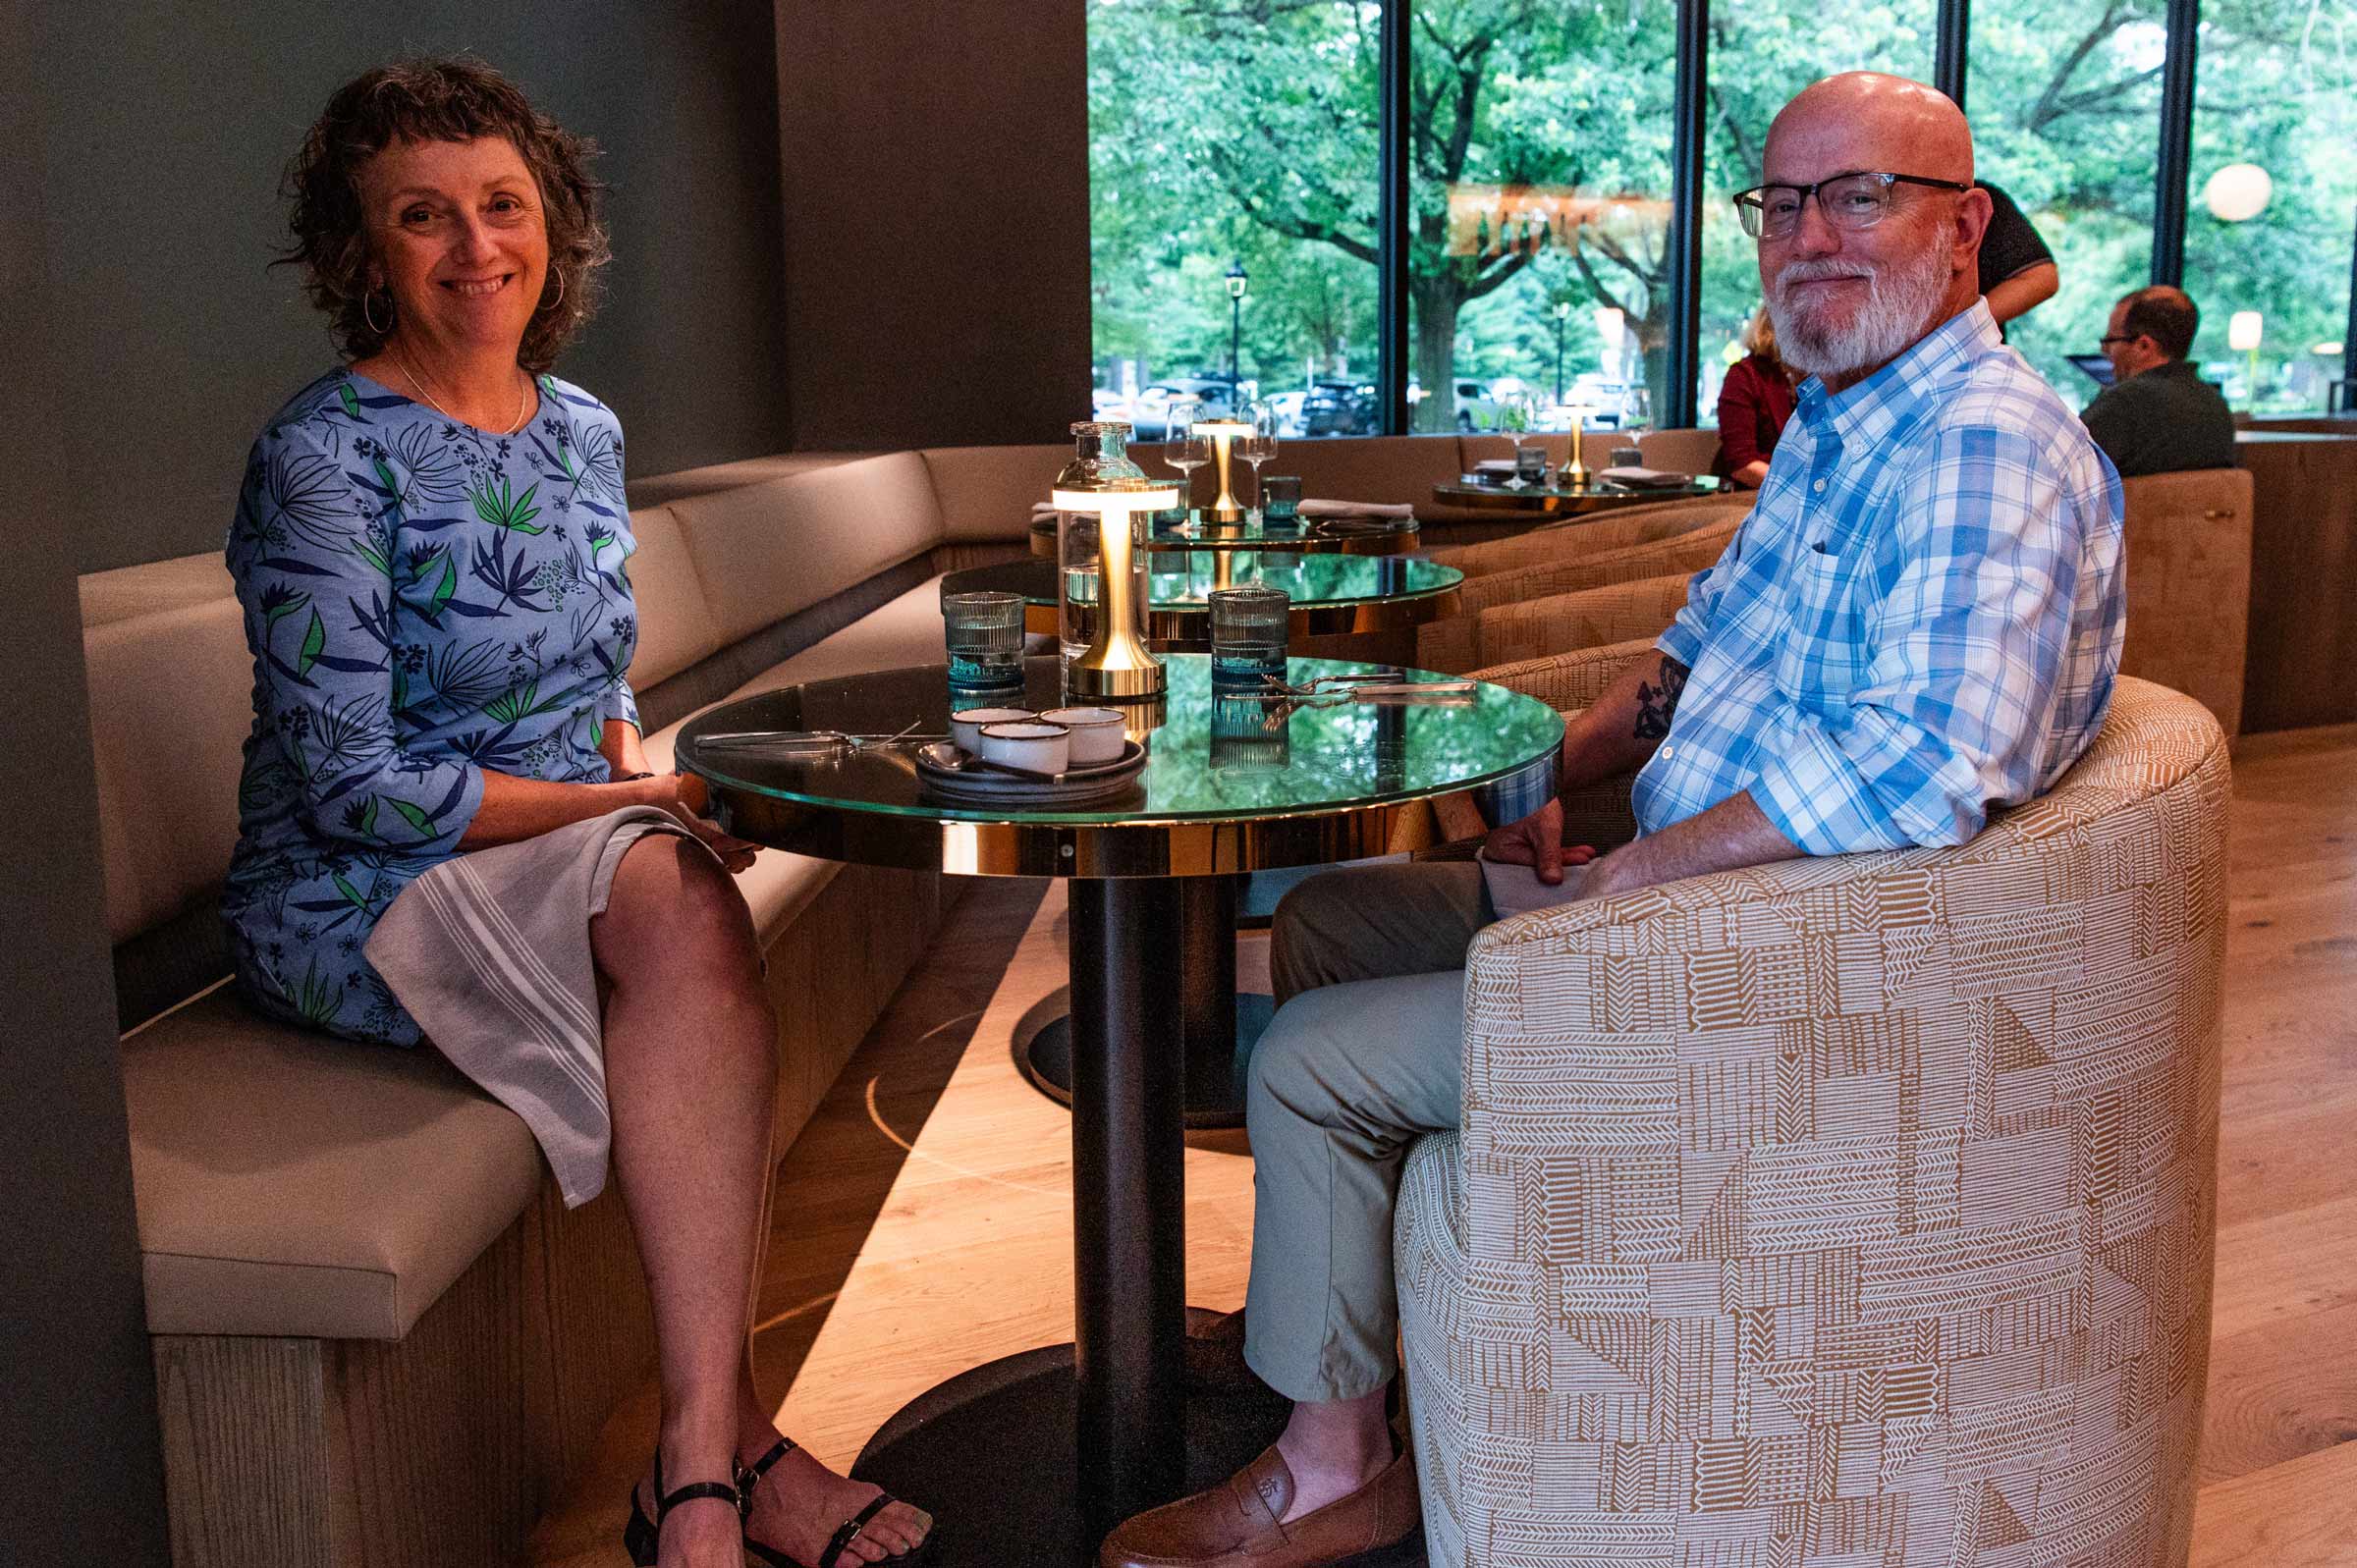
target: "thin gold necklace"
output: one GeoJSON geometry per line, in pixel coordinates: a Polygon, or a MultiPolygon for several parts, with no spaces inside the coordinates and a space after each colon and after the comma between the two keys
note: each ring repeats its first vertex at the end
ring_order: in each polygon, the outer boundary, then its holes
{"type": "MultiPolygon", "coordinates": [[[[388,350],[406,378],[436,411],[456,423],[466,423],[443,406],[399,350],[387,345],[388,350]]],[[[494,433],[510,438],[521,431],[527,419],[526,406],[529,401],[531,382],[527,375],[520,394],[519,406],[510,429],[494,433]]]]}

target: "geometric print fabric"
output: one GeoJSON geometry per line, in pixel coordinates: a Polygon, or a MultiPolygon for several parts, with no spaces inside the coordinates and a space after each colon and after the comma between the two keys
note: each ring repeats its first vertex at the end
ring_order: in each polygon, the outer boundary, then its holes
{"type": "Polygon", "coordinates": [[[1954,848],[1791,861],[1523,916],[1487,929],[1468,955],[1461,1130],[1420,1141],[1402,1177],[1396,1240],[1411,1415],[1434,1564],[1621,1568],[1938,1568],[2183,1564],[2208,1344],[2228,774],[2223,737],[2206,710],[2173,691],[2122,678],[2102,735],[2058,786],[1954,848]]]}

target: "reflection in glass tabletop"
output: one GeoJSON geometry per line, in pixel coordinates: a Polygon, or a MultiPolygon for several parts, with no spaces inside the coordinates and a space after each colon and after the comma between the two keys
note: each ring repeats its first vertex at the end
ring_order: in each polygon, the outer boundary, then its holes
{"type": "MultiPolygon", "coordinates": [[[[1256,583],[1283,589],[1297,609],[1355,606],[1440,596],[1456,588],[1463,580],[1462,570],[1425,561],[1389,556],[1318,555],[1275,549],[1259,551],[1161,551],[1150,557],[1148,568],[1150,603],[1157,610],[1203,612],[1212,588],[1256,583]]],[[[1033,605],[1055,606],[1057,599],[1054,564],[1040,561],[1021,561],[953,572],[943,579],[943,593],[995,590],[1019,592],[1033,605]]]]}
{"type": "MultiPolygon", "coordinates": [[[[1273,702],[1215,693],[1207,657],[1170,655],[1168,696],[1131,726],[1150,757],[1131,791],[1080,805],[951,803],[932,795],[918,774],[911,741],[865,745],[826,757],[764,752],[756,745],[701,746],[699,735],[770,730],[836,730],[858,735],[944,735],[954,701],[944,666],[882,672],[808,683],[729,703],[689,722],[676,745],[679,764],[710,781],[736,831],[775,846],[836,859],[991,874],[1108,876],[1194,874],[1317,863],[1379,850],[1394,809],[1437,793],[1503,783],[1523,791],[1540,769],[1550,780],[1563,722],[1546,703],[1486,682],[1461,703],[1273,702]]],[[[1063,705],[1059,660],[1027,659],[1022,706],[1043,710],[1063,705]]],[[[1288,664],[1292,682],[1385,667],[1296,658],[1288,664]]],[[[967,695],[956,706],[1011,704],[967,695]]],[[[1449,678],[1410,671],[1409,681],[1449,678]]]]}

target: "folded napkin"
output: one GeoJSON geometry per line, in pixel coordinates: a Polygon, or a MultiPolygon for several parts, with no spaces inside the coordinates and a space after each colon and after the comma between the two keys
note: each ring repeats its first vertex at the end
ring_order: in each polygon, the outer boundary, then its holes
{"type": "Polygon", "coordinates": [[[1513,473],[1517,467],[1517,460],[1510,458],[1476,460],[1472,471],[1486,473],[1513,473]]]}
{"type": "Polygon", "coordinates": [[[1683,488],[1693,483],[1693,475],[1682,472],[1658,470],[1637,466],[1615,466],[1599,470],[1596,477],[1604,481],[1631,488],[1650,489],[1683,488]]]}
{"type": "Polygon", "coordinates": [[[1353,518],[1413,518],[1414,513],[1413,505],[1314,499],[1305,499],[1299,503],[1299,515],[1315,520],[1353,518]]]}

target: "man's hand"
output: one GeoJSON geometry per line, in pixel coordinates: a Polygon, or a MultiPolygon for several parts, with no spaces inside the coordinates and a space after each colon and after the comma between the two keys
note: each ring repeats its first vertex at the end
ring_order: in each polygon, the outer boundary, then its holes
{"type": "Polygon", "coordinates": [[[1562,809],[1560,799],[1550,799],[1542,808],[1524,818],[1493,830],[1486,838],[1483,854],[1493,862],[1532,865],[1539,882],[1552,886],[1562,882],[1562,809]]]}
{"type": "Polygon", "coordinates": [[[1597,854],[1591,845],[1563,845],[1563,814],[1560,799],[1553,799],[1529,816],[1492,831],[1485,839],[1484,856],[1492,862],[1531,865],[1539,882],[1553,887],[1563,882],[1563,867],[1584,865],[1597,854]]]}

